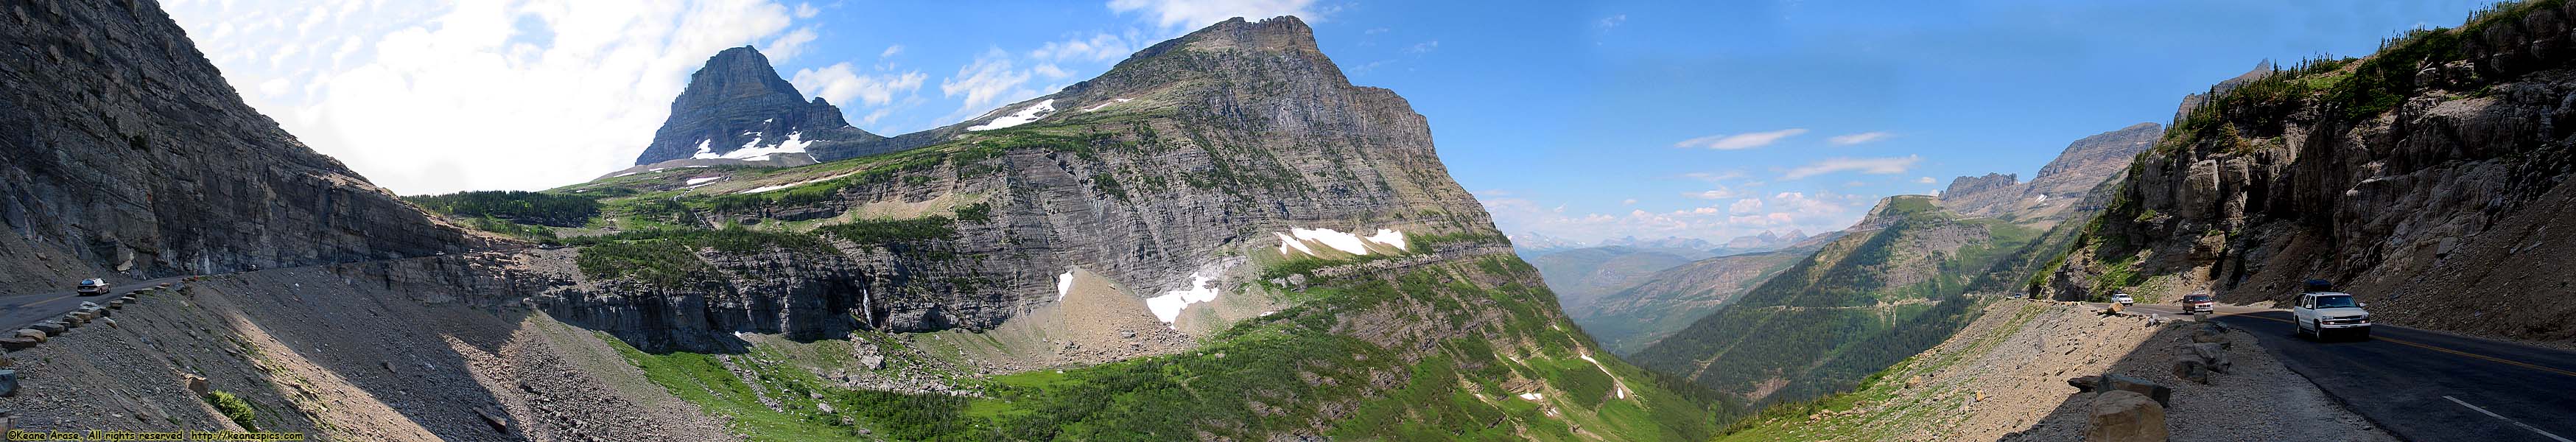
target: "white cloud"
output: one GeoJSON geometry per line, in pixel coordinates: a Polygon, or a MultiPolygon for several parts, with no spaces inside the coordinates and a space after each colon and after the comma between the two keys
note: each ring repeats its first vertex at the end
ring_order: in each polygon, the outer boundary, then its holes
{"type": "Polygon", "coordinates": [[[1713,172],[1695,172],[1683,174],[1684,177],[1710,182],[1719,182],[1741,178],[1746,176],[1742,171],[1730,170],[1731,171],[1713,172]]]}
{"type": "Polygon", "coordinates": [[[1759,211],[1763,206],[1763,200],[1748,198],[1746,199],[1741,199],[1729,206],[1729,211],[1732,213],[1741,214],[1754,213],[1759,211]]]}
{"type": "Polygon", "coordinates": [[[1122,59],[1136,51],[1142,45],[1135,43],[1133,39],[1107,33],[1095,33],[1092,37],[1045,43],[1038,49],[1030,51],[1029,58],[1045,61],[1105,61],[1122,59]]]}
{"type": "Polygon", "coordinates": [[[1632,198],[1626,199],[1621,202],[1621,205],[1632,205],[1636,204],[1639,200],[1632,198]]]}
{"type": "Polygon", "coordinates": [[[1921,177],[1916,180],[1917,184],[1918,183],[1928,184],[1937,183],[1936,179],[1926,176],[1928,177],[1921,177]]]}
{"type": "Polygon", "coordinates": [[[1428,53],[1436,50],[1439,46],[1440,42],[1436,40],[1431,40],[1413,45],[1405,49],[1405,52],[1417,54],[1428,53]]]}
{"type": "Polygon", "coordinates": [[[896,44],[889,46],[880,53],[880,58],[890,58],[902,53],[904,49],[904,45],[896,44]]]}
{"type": "Polygon", "coordinates": [[[1785,138],[1805,133],[1807,130],[1802,127],[1782,130],[1728,135],[1724,134],[1699,137],[1675,143],[1675,147],[1695,147],[1722,150],[1746,149],[1768,145],[1785,138]]]}
{"type": "Polygon", "coordinates": [[[800,90],[834,103],[849,104],[856,98],[858,104],[878,106],[893,102],[896,95],[909,93],[920,88],[926,79],[926,75],[917,71],[910,71],[898,74],[874,75],[856,75],[850,63],[844,62],[818,69],[800,69],[789,80],[800,90]]]}
{"type": "Polygon", "coordinates": [[[1714,200],[1721,199],[1737,198],[1745,194],[1731,189],[1726,186],[1718,185],[1715,189],[1699,192],[1685,193],[1684,196],[1693,198],[1714,200]]]}
{"type": "Polygon", "coordinates": [[[1853,145],[1878,141],[1891,137],[1893,134],[1881,131],[1873,131],[1871,132],[1865,132],[1833,136],[1828,139],[1830,143],[1838,145],[1853,145]]]}
{"type": "Polygon", "coordinates": [[[1257,20],[1285,15],[1295,15],[1309,22],[1321,22],[1326,18],[1311,8],[1315,0],[1111,0],[1106,5],[1115,13],[1142,12],[1158,25],[1167,28],[1183,27],[1194,28],[1207,26],[1235,17],[1257,20]]]}
{"type": "Polygon", "coordinates": [[[539,189],[580,182],[627,165],[650,140],[692,72],[719,49],[774,40],[795,25],[791,8],[763,0],[704,0],[646,3],[537,0],[443,4],[426,2],[245,0],[221,2],[170,2],[166,7],[237,90],[260,92],[242,97],[311,147],[339,159],[374,182],[406,195],[476,189],[539,189]],[[294,87],[283,89],[251,87],[282,79],[294,87]]]}
{"type": "Polygon", "coordinates": [[[1597,27],[1605,31],[1618,27],[1628,19],[1624,13],[1601,19],[1596,22],[1597,27]]]}
{"type": "Polygon", "coordinates": [[[779,63],[784,61],[804,52],[806,45],[820,37],[813,27],[809,26],[796,30],[772,40],[763,48],[762,53],[772,59],[772,63],[779,63]]]}
{"type": "Polygon", "coordinates": [[[809,19],[818,15],[820,11],[809,3],[800,3],[795,6],[794,15],[800,19],[809,19]]]}
{"type": "Polygon", "coordinates": [[[1790,170],[1784,177],[1788,179],[1799,179],[1824,174],[1847,171],[1856,171],[1868,174],[1901,174],[1907,172],[1922,159],[1918,156],[1869,158],[1836,158],[1828,159],[1790,170]]]}
{"type": "Polygon", "coordinates": [[[957,74],[940,82],[943,95],[950,97],[964,96],[963,103],[950,121],[981,113],[996,106],[1042,95],[1037,90],[1025,87],[1033,74],[1028,71],[1015,69],[1013,61],[1007,52],[994,47],[967,65],[961,67],[957,74]]]}
{"type": "Polygon", "coordinates": [[[1767,196],[1746,197],[1720,207],[1693,207],[1661,212],[1641,209],[1628,209],[1624,214],[1566,213],[1562,206],[1551,208],[1529,199],[1479,195],[1479,199],[1504,231],[1529,232],[1580,241],[1593,241],[1624,236],[1651,238],[1673,236],[1721,241],[1737,236],[1792,229],[1818,232],[1838,230],[1850,226],[1877,198],[1828,192],[1782,192],[1767,196]]]}

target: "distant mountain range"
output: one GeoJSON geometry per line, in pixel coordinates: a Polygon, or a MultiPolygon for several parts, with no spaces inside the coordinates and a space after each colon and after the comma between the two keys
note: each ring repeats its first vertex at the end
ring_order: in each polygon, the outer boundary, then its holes
{"type": "Polygon", "coordinates": [[[1765,231],[1759,234],[1734,237],[1721,244],[1702,239],[1671,236],[1649,239],[1627,236],[1592,242],[1575,241],[1532,232],[1516,234],[1509,237],[1517,250],[1526,257],[1576,249],[1598,247],[1624,247],[1646,249],[1690,250],[1717,256],[1773,250],[1807,239],[1808,235],[1800,230],[1792,229],[1785,232],[1765,231]]]}
{"type": "Polygon", "coordinates": [[[1600,298],[1594,311],[1568,310],[1590,331],[1645,365],[1760,404],[1801,401],[1848,388],[1863,378],[1947,338],[1976,311],[1967,293],[2009,293],[2074,240],[2082,223],[2062,222],[2098,212],[2106,183],[2123,175],[2130,157],[2152,145],[2161,127],[2149,122],[2075,141],[2030,183],[2002,174],[1957,178],[1941,196],[1903,195],[1884,199],[1850,229],[1822,236],[1788,253],[1742,255],[1699,261],[1640,281],[1632,289],[1600,298]],[[1713,312],[1686,322],[1676,312],[1713,312]]]}

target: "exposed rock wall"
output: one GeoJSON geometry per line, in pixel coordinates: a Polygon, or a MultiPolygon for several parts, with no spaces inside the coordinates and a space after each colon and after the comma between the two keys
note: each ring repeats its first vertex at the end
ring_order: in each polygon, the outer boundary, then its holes
{"type": "MultiPolygon", "coordinates": [[[[607,280],[549,295],[550,311],[584,326],[667,335],[669,343],[698,347],[689,336],[738,331],[825,337],[857,328],[897,331],[985,330],[1056,299],[1058,276],[1077,266],[1146,297],[1184,289],[1206,275],[1224,292],[1251,282],[1257,269],[1236,265],[1257,254],[1260,262],[1281,262],[1279,234],[1298,228],[1362,233],[1391,228],[1417,238],[1443,234],[1479,238],[1440,246],[1441,250],[1503,245],[1485,212],[1440,166],[1425,120],[1384,89],[1353,86],[1315,47],[1310,30],[1295,18],[1228,22],[1149,48],[1099,78],[934,132],[953,134],[951,141],[876,158],[847,172],[828,163],[803,172],[817,179],[872,173],[817,198],[722,206],[676,219],[703,225],[808,221],[828,225],[863,219],[950,217],[955,235],[889,245],[852,243],[835,237],[833,252],[736,256],[700,251],[724,276],[690,288],[653,287],[607,280]],[[1042,103],[1054,109],[1019,128],[966,131],[1042,103]],[[971,205],[987,208],[989,215],[969,217],[953,214],[971,205]]],[[[707,191],[756,195],[749,189],[715,187],[707,191]]]]}
{"type": "Polygon", "coordinates": [[[2571,211],[2567,178],[2576,166],[2568,147],[2576,134],[2576,71],[2564,68],[2576,55],[2566,21],[2576,7],[2525,3],[2483,16],[2464,28],[2418,35],[2411,45],[2319,73],[2284,72],[2276,76],[2365,78],[2354,73],[2381,67],[2408,74],[2411,81],[2376,86],[2396,104],[2377,114],[2353,115],[2356,104],[2337,91],[2240,102],[2237,106],[2212,108],[2176,129],[2154,151],[2142,157],[2089,242],[2099,247],[2078,250],[2045,288],[2063,298],[2083,297],[2097,288],[2136,282],[2170,295],[2207,287],[2229,302],[2291,300],[2305,278],[2327,279],[2371,302],[2378,317],[2390,322],[2533,339],[2576,339],[2576,327],[2564,321],[2576,307],[2540,300],[2538,292],[2562,293],[2570,280],[2557,258],[2566,256],[2563,227],[2551,232],[2571,211]],[[2103,276],[2134,263],[2139,281],[2104,281],[2103,276]]]}
{"type": "MultiPolygon", "coordinates": [[[[10,231],[0,241],[26,243],[23,248],[100,270],[144,277],[417,256],[497,246],[429,217],[348,170],[337,161],[312,151],[246,105],[171,19],[148,2],[70,1],[9,1],[0,5],[0,219],[10,231]]],[[[51,278],[51,272],[0,272],[0,284],[51,278]]]]}

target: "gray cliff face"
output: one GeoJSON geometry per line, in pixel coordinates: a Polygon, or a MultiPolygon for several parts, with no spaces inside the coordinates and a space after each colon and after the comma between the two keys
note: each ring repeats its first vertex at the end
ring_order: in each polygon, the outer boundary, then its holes
{"type": "MultiPolygon", "coordinates": [[[[710,227],[728,222],[756,224],[831,219],[906,219],[943,225],[945,234],[866,242],[824,234],[832,249],[746,256],[701,249],[703,259],[719,268],[741,268],[701,288],[673,289],[611,283],[559,292],[548,310],[598,328],[683,335],[730,331],[782,332],[806,336],[836,333],[855,317],[858,328],[896,331],[983,330],[1057,298],[1057,276],[1076,266],[1146,296],[1182,289],[1199,273],[1241,265],[1249,254],[1278,254],[1278,234],[1304,227],[1363,233],[1392,228],[1414,237],[1466,234],[1475,239],[1416,247],[1413,252],[1509,253],[1481,206],[1448,177],[1434,151],[1426,122],[1401,99],[1383,89],[1352,86],[1315,47],[1309,29],[1294,17],[1255,22],[1229,21],[1150,48],[1098,78],[933,133],[953,133],[944,143],[862,159],[847,173],[839,162],[787,170],[783,182],[809,176],[847,184],[810,191],[811,198],[772,198],[737,188],[709,187],[715,202],[664,220],[710,227]],[[969,130],[1042,103],[1056,109],[1023,126],[969,130]],[[940,207],[914,215],[867,215],[897,207],[940,207]]],[[[1253,282],[1228,278],[1225,287],[1253,282]]]]}
{"type": "Polygon", "coordinates": [[[336,161],[311,150],[246,105],[169,17],[147,3],[42,2],[11,5],[0,21],[0,97],[0,196],[0,218],[11,232],[0,240],[13,254],[1,282],[55,284],[57,278],[95,271],[145,277],[418,256],[488,247],[493,242],[439,222],[361,178],[336,161]]]}
{"type": "Polygon", "coordinates": [[[2287,301],[2307,278],[2326,279],[2372,303],[2373,316],[2398,324],[2540,340],[2576,340],[2576,327],[2567,321],[2576,306],[2554,299],[2576,280],[2567,270],[2569,213],[2576,213],[2567,181],[2576,164],[2568,148],[2576,123],[2576,72],[2564,68],[2576,44],[2567,23],[2576,5],[2523,4],[2445,32],[2456,39],[2417,38],[2412,44],[2451,44],[2449,51],[2416,51],[2409,60],[2385,53],[2317,73],[2284,72],[2274,76],[2404,74],[2380,89],[2394,106],[2364,114],[2326,94],[2226,98],[2187,121],[2153,151],[2143,157],[2092,235],[2098,249],[2076,251],[2044,287],[2060,298],[2081,297],[2128,282],[2104,279],[2114,266],[2135,263],[2138,275],[2176,275],[2181,289],[2210,289],[2229,302],[2287,301]],[[2431,59],[2424,53],[2459,54],[2455,59],[2431,59]]]}
{"type": "Polygon", "coordinates": [[[1981,177],[1958,177],[1940,196],[1940,205],[1967,216],[1998,216],[2011,215],[2021,219],[2057,219],[2071,215],[2071,211],[2092,207],[2082,204],[2082,200],[2101,183],[2118,179],[2127,172],[2129,164],[2138,154],[2153,146],[2162,134],[2163,126],[2152,123],[2141,123],[2124,128],[2086,137],[2072,142],[2029,182],[2015,182],[2016,175],[1991,173],[1981,177]]]}
{"type": "MultiPolygon", "coordinates": [[[[874,141],[883,138],[848,125],[838,108],[818,97],[806,102],[792,84],[780,77],[763,54],[748,46],[725,49],[709,59],[673,103],[670,115],[653,140],[634,164],[645,165],[697,157],[722,157],[737,150],[780,147],[782,143],[844,144],[874,141]]],[[[824,148],[812,145],[808,151],[824,148]]]]}
{"type": "Polygon", "coordinates": [[[1982,196],[1990,191],[2007,189],[2019,183],[2017,175],[2013,174],[1990,173],[1983,176],[1962,176],[1954,179],[1940,195],[1945,200],[1965,199],[1982,196]]]}

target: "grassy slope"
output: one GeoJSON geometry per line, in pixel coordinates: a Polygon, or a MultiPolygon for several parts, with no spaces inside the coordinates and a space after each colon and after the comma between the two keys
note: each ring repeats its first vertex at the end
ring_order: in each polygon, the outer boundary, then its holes
{"type": "Polygon", "coordinates": [[[1797,402],[1855,388],[1868,376],[1942,341],[1974,317],[1974,301],[1962,296],[1980,270],[1995,268],[2038,239],[2043,232],[1990,219],[1960,219],[1925,202],[1901,197],[1891,201],[1890,214],[1901,218],[1880,231],[1843,238],[1744,295],[1740,300],[1637,355],[1641,364],[1690,375],[1703,385],[1740,395],[1756,392],[1766,383],[1780,383],[1776,391],[1761,400],[1766,403],[1797,402]],[[1915,245],[1915,237],[1938,231],[1982,232],[1984,237],[1953,253],[1922,255],[1925,251],[1900,250],[1915,245]],[[1896,286],[1882,279],[1893,266],[1935,266],[1930,280],[1896,286]]]}
{"type": "Polygon", "coordinates": [[[1905,386],[1903,381],[1915,375],[1933,373],[1981,355],[2018,331],[2046,307],[2034,304],[2015,310],[2013,318],[2005,325],[1980,336],[1960,351],[1927,352],[1905,360],[1864,379],[1851,391],[1800,402],[1779,404],[1766,408],[1758,415],[1741,421],[1727,429],[1719,441],[1830,440],[1895,440],[1906,436],[1897,432],[1927,427],[1921,423],[1946,420],[1956,415],[1958,410],[1951,402],[1939,401],[1906,402],[1892,401],[1905,386]]]}
{"type": "MultiPolygon", "coordinates": [[[[960,381],[986,397],[976,398],[855,391],[829,387],[809,370],[846,367],[793,344],[757,346],[747,358],[767,363],[735,363],[756,372],[757,385],[744,383],[713,356],[682,353],[655,355],[620,347],[652,380],[713,413],[731,418],[737,429],[762,441],[850,437],[855,428],[839,425],[844,415],[878,435],[909,440],[1174,440],[1218,436],[1246,440],[1274,433],[1310,431],[1320,423],[1328,436],[1412,440],[1701,440],[1715,435],[1715,418],[1704,393],[1692,395],[1666,388],[1652,375],[1602,354],[1599,367],[1578,357],[1588,340],[1551,312],[1556,306],[1546,289],[1525,284],[1534,271],[1514,257],[1489,257],[1475,263],[1422,266],[1397,277],[1342,280],[1309,290],[1312,301],[1207,338],[1200,351],[1061,371],[1044,371],[960,381]],[[1392,313],[1420,316],[1404,319],[1477,325],[1468,334],[1429,341],[1428,351],[1382,347],[1346,333],[1345,317],[1392,313]],[[1543,381],[1541,401],[1522,400],[1502,386],[1511,378],[1543,381]],[[821,413],[808,393],[820,393],[839,413],[821,413]],[[773,411],[756,399],[763,395],[785,402],[784,411],[773,411]],[[1400,383],[1372,385],[1373,380],[1403,372],[1400,383]],[[1634,394],[1619,400],[1614,389],[1624,383],[1634,394]]],[[[1688,390],[1685,382],[1661,381],[1688,390]]]]}

